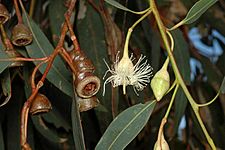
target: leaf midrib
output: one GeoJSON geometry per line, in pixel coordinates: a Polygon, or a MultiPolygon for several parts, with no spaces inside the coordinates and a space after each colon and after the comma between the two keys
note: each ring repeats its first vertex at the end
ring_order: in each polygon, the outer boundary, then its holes
{"type": "Polygon", "coordinates": [[[143,109],[142,110],[142,111],[141,111],[127,124],[123,130],[121,130],[121,132],[117,135],[119,136],[115,136],[117,137],[113,140],[112,144],[110,144],[109,149],[111,148],[118,139],[123,132],[124,131],[130,126],[130,124],[134,122],[137,117],[141,115],[142,112],[143,112],[155,102],[156,101],[154,101],[150,103],[143,109]]]}
{"type": "MultiPolygon", "coordinates": [[[[201,12],[204,9],[210,5],[212,5],[212,3],[216,3],[218,1],[216,0],[215,2],[214,1],[210,1],[207,6],[205,5],[205,7],[204,6],[203,7],[199,9],[200,10],[193,14],[190,18],[188,17],[190,14],[191,13],[191,10],[190,10],[190,13],[187,14],[187,17],[184,19],[184,22],[187,22],[189,21],[200,13],[199,12],[201,12]],[[185,21],[185,20],[187,20],[185,21]],[[189,19],[188,18],[189,18],[189,19]]],[[[199,1],[200,2],[200,1],[199,1]]],[[[198,2],[197,2],[198,3],[198,2]]],[[[197,4],[196,4],[197,5],[197,4]]]]}

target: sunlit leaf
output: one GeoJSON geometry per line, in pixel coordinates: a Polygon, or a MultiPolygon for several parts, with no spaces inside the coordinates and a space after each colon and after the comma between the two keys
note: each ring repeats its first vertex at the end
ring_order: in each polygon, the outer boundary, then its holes
{"type": "Polygon", "coordinates": [[[96,147],[96,150],[117,149],[124,149],[137,135],[146,124],[153,110],[156,103],[155,101],[152,101],[145,104],[138,104],[131,107],[127,109],[117,116],[109,126],[101,138],[96,147]]]}
{"type": "Polygon", "coordinates": [[[140,12],[136,12],[131,10],[117,2],[118,1],[112,0],[106,0],[104,1],[115,7],[122,10],[130,12],[136,14],[143,14],[140,12]]]}
{"type": "Polygon", "coordinates": [[[182,20],[182,24],[190,24],[197,20],[206,10],[218,1],[219,0],[199,0],[199,1],[195,3],[189,11],[186,17],[182,20]]]}
{"type": "Polygon", "coordinates": [[[5,98],[4,102],[0,104],[0,108],[1,107],[8,103],[10,99],[12,94],[11,89],[11,85],[10,74],[8,69],[6,69],[2,74],[1,80],[1,84],[4,96],[5,96],[5,98]]]}
{"type": "MultiPolygon", "coordinates": [[[[25,13],[24,18],[23,16],[24,21],[30,29],[32,33],[33,37],[33,41],[31,45],[26,46],[27,51],[30,57],[35,58],[40,58],[49,56],[53,51],[54,49],[52,45],[50,43],[47,38],[41,30],[35,23],[36,22],[32,21],[25,13]]],[[[62,91],[66,94],[72,97],[72,85],[70,80],[71,76],[69,71],[67,70],[65,65],[62,60],[58,57],[56,57],[52,66],[47,76],[47,79],[62,91]]],[[[40,68],[40,71],[43,73],[45,70],[46,65],[45,65],[40,68]]],[[[33,62],[36,64],[38,64],[38,62],[33,62]]]]}
{"type": "Polygon", "coordinates": [[[225,92],[225,78],[224,76],[220,89],[222,94],[224,94],[225,92]]]}

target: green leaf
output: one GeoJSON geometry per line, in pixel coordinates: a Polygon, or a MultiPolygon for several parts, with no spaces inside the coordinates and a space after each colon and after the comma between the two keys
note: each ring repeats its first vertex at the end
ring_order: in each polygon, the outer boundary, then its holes
{"type": "Polygon", "coordinates": [[[49,112],[45,114],[42,115],[44,116],[42,116],[44,120],[45,121],[49,123],[55,124],[53,125],[57,128],[63,127],[61,128],[64,128],[68,133],[71,128],[70,126],[63,117],[58,111],[57,109],[53,107],[53,109],[49,112]]]}
{"type": "Polygon", "coordinates": [[[1,84],[4,96],[6,97],[3,103],[1,105],[0,103],[0,107],[1,107],[8,103],[11,98],[12,93],[11,90],[11,82],[9,69],[6,69],[2,74],[1,80],[1,84]]]}
{"type": "Polygon", "coordinates": [[[205,74],[206,74],[207,78],[207,80],[210,84],[217,83],[218,85],[219,86],[223,78],[223,76],[218,67],[214,64],[207,58],[205,56],[201,56],[201,59],[199,59],[201,63],[205,74]]]}
{"type": "MultiPolygon", "coordinates": [[[[103,24],[99,14],[95,11],[92,6],[88,5],[87,6],[85,2],[84,6],[79,6],[82,7],[86,7],[86,10],[85,17],[77,20],[77,31],[79,36],[79,40],[81,48],[85,53],[87,57],[91,59],[95,67],[96,68],[95,73],[101,80],[107,68],[102,59],[106,59],[107,62],[109,62],[106,44],[105,39],[105,32],[103,24]]],[[[111,85],[107,85],[106,88],[106,94],[103,98],[101,89],[98,93],[98,98],[101,102],[101,103],[109,112],[111,109],[111,96],[112,98],[111,91],[111,85]]],[[[112,119],[112,117],[110,113],[104,112],[99,112],[98,110],[97,114],[100,126],[102,131],[106,131],[105,130],[110,123],[112,119]]],[[[101,87],[103,87],[103,82],[101,82],[101,87]]]]}
{"type": "Polygon", "coordinates": [[[190,84],[190,66],[189,61],[190,57],[188,47],[189,49],[189,47],[183,36],[182,32],[179,29],[177,30],[172,31],[172,35],[174,39],[175,44],[174,47],[174,56],[179,69],[186,84],[190,84]]]}
{"type": "Polygon", "coordinates": [[[225,94],[225,78],[224,76],[220,89],[222,94],[225,94]]]}
{"type": "Polygon", "coordinates": [[[184,115],[184,113],[186,109],[188,103],[187,103],[188,101],[181,87],[179,87],[179,88],[176,95],[175,100],[175,110],[174,114],[175,112],[174,116],[175,118],[174,131],[173,135],[175,135],[177,133],[179,125],[181,120],[184,115]]]}
{"type": "Polygon", "coordinates": [[[84,150],[86,149],[85,146],[84,136],[82,127],[80,114],[77,102],[78,97],[77,96],[74,91],[74,96],[72,101],[71,110],[71,114],[72,126],[73,136],[75,147],[76,150],[84,150]]]}
{"type": "Polygon", "coordinates": [[[62,143],[68,140],[65,138],[63,138],[59,137],[56,131],[50,129],[45,123],[40,115],[36,115],[38,116],[34,116],[30,117],[32,118],[32,121],[35,127],[40,134],[50,141],[54,143],[62,143]]]}
{"type": "Polygon", "coordinates": [[[109,126],[101,138],[96,147],[96,150],[117,149],[124,149],[138,134],[146,124],[153,110],[156,103],[156,101],[152,101],[145,104],[138,104],[131,107],[127,109],[117,116],[109,126]]]}
{"type": "Polygon", "coordinates": [[[197,20],[206,10],[218,1],[219,0],[199,0],[199,1],[195,3],[191,9],[189,11],[185,18],[181,21],[183,25],[184,24],[190,24],[197,20]]]}
{"type": "Polygon", "coordinates": [[[64,16],[65,11],[66,13],[66,8],[64,4],[64,1],[60,0],[50,0],[49,6],[48,9],[48,15],[50,16],[49,18],[50,22],[50,26],[52,34],[52,36],[55,47],[57,43],[60,36],[60,30],[63,23],[65,19],[64,16]]]}
{"type": "MultiPolygon", "coordinates": [[[[0,59],[8,59],[9,58],[7,54],[5,53],[4,48],[1,42],[0,45],[0,59]]],[[[11,63],[12,62],[0,61],[0,73],[2,73],[11,63]]]]}
{"type": "Polygon", "coordinates": [[[115,7],[122,10],[130,12],[136,14],[144,14],[142,13],[146,11],[139,12],[133,11],[127,8],[116,1],[114,0],[106,0],[104,1],[115,7]]]}
{"type": "MultiPolygon", "coordinates": [[[[24,18],[23,16],[24,21],[30,29],[32,33],[33,37],[33,41],[31,45],[26,46],[27,51],[29,56],[32,58],[40,58],[49,56],[53,51],[54,49],[52,45],[50,43],[47,38],[41,30],[35,23],[35,22],[30,19],[27,15],[25,12],[24,18]]],[[[56,57],[49,72],[46,78],[63,92],[68,95],[72,97],[73,92],[72,91],[72,85],[70,79],[71,79],[71,75],[69,71],[67,70],[65,65],[61,59],[62,58],[56,57]]],[[[46,65],[43,65],[43,66],[39,68],[42,74],[45,70],[46,65]]],[[[37,62],[33,62],[37,65],[39,63],[37,62]]]]}

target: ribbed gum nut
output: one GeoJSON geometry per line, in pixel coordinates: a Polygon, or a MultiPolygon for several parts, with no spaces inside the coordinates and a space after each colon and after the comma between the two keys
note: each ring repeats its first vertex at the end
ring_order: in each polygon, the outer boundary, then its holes
{"type": "Polygon", "coordinates": [[[170,77],[168,72],[167,69],[163,68],[161,68],[155,75],[151,81],[151,87],[155,96],[156,100],[159,101],[160,101],[169,88],[170,86],[170,77]]]}
{"type": "Polygon", "coordinates": [[[38,93],[34,99],[32,103],[30,108],[30,112],[32,115],[36,115],[40,113],[45,113],[49,112],[52,108],[51,104],[47,97],[45,95],[38,93]]]}
{"type": "Polygon", "coordinates": [[[32,35],[32,34],[30,30],[26,25],[22,24],[17,24],[12,30],[12,43],[17,46],[25,46],[31,43],[33,38],[32,35]]]}
{"type": "Polygon", "coordinates": [[[8,21],[10,16],[8,11],[4,5],[2,4],[0,4],[0,24],[3,24],[8,21]]]}
{"type": "Polygon", "coordinates": [[[96,95],[100,88],[100,79],[96,76],[95,76],[90,72],[84,72],[80,73],[77,77],[76,75],[75,80],[74,82],[78,96],[82,97],[83,98],[89,98],[95,95],[96,95]]]}
{"type": "Polygon", "coordinates": [[[73,65],[76,71],[75,73],[74,71],[74,83],[78,96],[84,98],[89,98],[93,96],[99,91],[100,87],[100,80],[97,76],[93,75],[94,69],[94,67],[91,61],[85,55],[82,51],[73,51],[70,53],[70,57],[71,57],[73,61],[73,65]]]}
{"type": "Polygon", "coordinates": [[[96,96],[92,96],[94,97],[86,98],[81,98],[79,97],[77,101],[79,107],[79,111],[82,112],[87,111],[94,108],[98,106],[100,102],[99,101],[96,96]]]}
{"type": "MultiPolygon", "coordinates": [[[[5,51],[10,58],[22,57],[21,56],[15,49],[10,49],[5,51]]],[[[16,62],[12,62],[9,66],[10,67],[17,67],[24,66],[24,62],[20,61],[14,61],[16,62]]]]}
{"type": "Polygon", "coordinates": [[[167,142],[164,137],[164,136],[163,132],[160,139],[160,141],[157,140],[154,146],[154,150],[170,150],[169,146],[167,142]]]}

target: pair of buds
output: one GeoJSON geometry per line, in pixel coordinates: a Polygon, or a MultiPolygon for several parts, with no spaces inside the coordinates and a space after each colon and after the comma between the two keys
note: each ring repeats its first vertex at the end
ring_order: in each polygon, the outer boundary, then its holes
{"type": "Polygon", "coordinates": [[[99,102],[96,96],[95,96],[99,90],[100,88],[100,79],[96,76],[93,74],[95,69],[91,61],[86,56],[82,51],[71,51],[70,54],[70,56],[73,61],[73,65],[75,69],[75,72],[73,72],[73,80],[76,91],[77,94],[79,98],[77,100],[80,112],[89,110],[98,106],[99,102]]]}
{"type": "MultiPolygon", "coordinates": [[[[75,71],[73,75],[74,84],[78,97],[77,102],[79,107],[79,111],[81,112],[89,110],[98,106],[99,102],[96,96],[95,96],[98,91],[99,91],[100,87],[100,82],[99,78],[94,75],[93,76],[94,68],[94,67],[91,61],[87,58],[83,52],[79,51],[73,51],[71,52],[70,53],[70,57],[71,57],[73,61],[73,65],[75,69],[75,71]]],[[[52,108],[51,104],[47,97],[45,95],[38,93],[34,99],[30,108],[30,113],[33,115],[49,112],[52,108]]]]}
{"type": "MultiPolygon", "coordinates": [[[[30,44],[32,41],[32,34],[28,27],[21,23],[18,23],[12,30],[12,43],[17,46],[24,46],[30,44]]],[[[4,38],[6,47],[5,53],[6,52],[10,58],[12,58],[21,57],[21,56],[13,47],[10,40],[9,40],[4,30],[3,26],[1,27],[2,33],[2,35],[6,35],[6,38],[4,38]]],[[[0,25],[2,25],[6,23],[9,20],[10,16],[10,15],[8,11],[4,5],[0,3],[0,25]]],[[[24,62],[17,61],[12,63],[11,63],[9,67],[14,67],[23,66],[24,64],[24,62]]]]}
{"type": "MultiPolygon", "coordinates": [[[[28,27],[25,25],[21,23],[18,23],[12,30],[12,43],[17,46],[25,46],[31,43],[32,41],[32,34],[28,27]]],[[[0,24],[4,24],[5,23],[9,20],[10,16],[9,12],[8,11],[4,5],[2,4],[0,4],[0,24]]]]}

